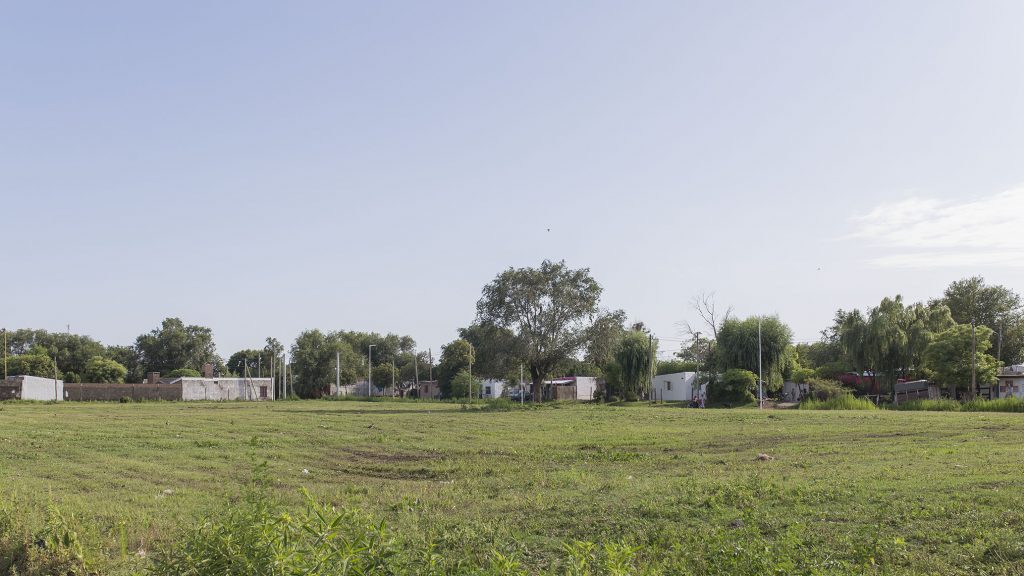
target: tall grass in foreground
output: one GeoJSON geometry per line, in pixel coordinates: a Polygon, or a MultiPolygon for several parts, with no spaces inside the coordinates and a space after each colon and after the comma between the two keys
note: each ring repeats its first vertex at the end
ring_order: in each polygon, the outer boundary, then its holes
{"type": "Polygon", "coordinates": [[[893,409],[903,411],[928,411],[961,412],[1024,412],[1024,399],[1018,398],[1003,398],[994,400],[976,399],[961,403],[950,399],[928,400],[923,399],[907,401],[890,407],[893,409]]]}
{"type": "Polygon", "coordinates": [[[800,403],[799,409],[806,410],[874,410],[878,407],[869,400],[865,398],[857,398],[850,394],[843,394],[824,400],[818,400],[814,398],[809,398],[800,403]]]}

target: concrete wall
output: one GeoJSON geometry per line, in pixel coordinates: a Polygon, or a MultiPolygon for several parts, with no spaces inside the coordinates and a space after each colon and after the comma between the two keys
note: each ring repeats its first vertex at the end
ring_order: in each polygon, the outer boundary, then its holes
{"type": "Polygon", "coordinates": [[[594,393],[598,388],[597,377],[576,377],[576,399],[583,401],[590,401],[594,399],[594,393]]]}
{"type": "Polygon", "coordinates": [[[166,384],[122,384],[88,383],[79,384],[69,383],[64,386],[64,399],[70,401],[118,401],[125,398],[135,401],[152,400],[180,401],[182,397],[182,387],[180,383],[166,384]]]}
{"type": "Polygon", "coordinates": [[[229,400],[274,400],[274,387],[272,378],[182,378],[176,383],[180,383],[182,392],[182,399],[187,401],[204,400],[224,401],[229,400]],[[261,397],[261,391],[265,387],[266,397],[261,397]]]}
{"type": "Polygon", "coordinates": [[[64,399],[63,381],[32,376],[18,376],[14,378],[20,381],[21,389],[20,397],[22,400],[59,401],[64,399]]]}
{"type": "Polygon", "coordinates": [[[651,387],[653,399],[667,401],[683,401],[688,402],[694,399],[693,389],[695,384],[696,372],[681,372],[661,375],[653,377],[651,387]]]}
{"type": "Polygon", "coordinates": [[[480,397],[486,399],[492,399],[501,397],[506,386],[505,381],[496,379],[485,379],[481,381],[481,386],[479,392],[480,397]]]}

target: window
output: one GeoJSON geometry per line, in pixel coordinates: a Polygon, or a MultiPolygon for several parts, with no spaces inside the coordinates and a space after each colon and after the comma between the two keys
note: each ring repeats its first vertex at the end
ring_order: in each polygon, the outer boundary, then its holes
{"type": "Polygon", "coordinates": [[[672,390],[672,383],[671,381],[665,381],[666,387],[667,392],[672,390]]]}
{"type": "Polygon", "coordinates": [[[485,389],[485,394],[487,395],[491,395],[491,388],[490,386],[486,386],[485,389]]]}
{"type": "Polygon", "coordinates": [[[268,387],[266,386],[260,386],[260,398],[262,399],[266,399],[268,394],[268,387]]]}

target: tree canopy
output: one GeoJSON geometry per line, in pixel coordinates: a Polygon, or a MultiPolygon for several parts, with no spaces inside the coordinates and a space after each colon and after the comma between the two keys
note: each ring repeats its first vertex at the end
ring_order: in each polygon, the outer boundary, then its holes
{"type": "MultiPolygon", "coordinates": [[[[958,390],[970,390],[972,367],[972,350],[974,346],[971,326],[960,324],[935,336],[925,351],[925,364],[930,377],[942,386],[958,390]]],[[[995,381],[998,371],[998,360],[986,353],[991,347],[990,338],[993,331],[984,326],[976,327],[977,332],[976,365],[976,377],[978,385],[988,385],[995,381]]]]}
{"type": "Polygon", "coordinates": [[[136,340],[136,346],[145,372],[157,371],[164,372],[180,368],[189,368],[200,371],[204,363],[222,364],[221,359],[217,356],[211,328],[195,325],[185,325],[180,318],[167,318],[162,322],[160,327],[147,334],[140,335],[136,340]]]}
{"type": "Polygon", "coordinates": [[[718,333],[716,344],[716,354],[722,370],[743,369],[757,374],[759,366],[759,320],[760,322],[760,361],[767,391],[776,391],[781,389],[786,360],[786,354],[792,340],[792,331],[775,316],[753,317],[742,320],[731,318],[724,321],[718,333]]]}
{"type": "Polygon", "coordinates": [[[483,288],[482,295],[477,304],[477,322],[508,330],[515,337],[523,362],[528,367],[533,385],[534,398],[539,401],[543,382],[559,364],[573,357],[586,346],[592,327],[599,312],[598,305],[603,288],[590,276],[589,269],[571,269],[565,263],[546,260],[537,268],[511,268],[500,274],[483,288]]]}

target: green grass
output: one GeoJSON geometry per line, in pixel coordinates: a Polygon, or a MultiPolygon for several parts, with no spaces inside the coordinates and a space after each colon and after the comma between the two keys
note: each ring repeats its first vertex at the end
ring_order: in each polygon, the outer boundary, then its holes
{"type": "Polygon", "coordinates": [[[995,400],[976,399],[965,402],[960,402],[950,399],[928,400],[923,399],[907,401],[890,407],[902,411],[984,412],[1024,412],[1024,399],[1016,398],[993,399],[995,400]]]}
{"type": "Polygon", "coordinates": [[[129,574],[147,569],[157,551],[192,537],[176,538],[211,514],[217,519],[238,508],[255,464],[266,460],[272,495],[294,519],[310,506],[300,489],[307,489],[312,502],[333,506],[374,526],[383,522],[396,550],[429,550],[443,574],[456,572],[456,565],[485,567],[493,573],[519,573],[512,569],[493,571],[498,553],[529,574],[570,574],[587,549],[630,558],[632,574],[1024,574],[1024,475],[1024,419],[1017,414],[952,412],[693,410],[668,407],[565,405],[523,409],[442,403],[301,401],[272,403],[0,404],[0,509],[13,516],[28,541],[48,524],[47,506],[58,509],[92,570],[102,574],[129,574]]]}
{"type": "Polygon", "coordinates": [[[842,394],[838,396],[824,400],[818,400],[813,398],[809,398],[801,402],[798,407],[802,410],[876,410],[877,406],[868,399],[855,397],[850,394],[842,394]]]}

